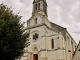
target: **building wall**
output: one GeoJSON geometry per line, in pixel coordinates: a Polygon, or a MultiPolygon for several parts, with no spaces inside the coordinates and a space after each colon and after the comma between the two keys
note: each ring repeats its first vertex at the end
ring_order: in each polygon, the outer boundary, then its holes
{"type": "MultiPolygon", "coordinates": [[[[34,47],[37,47],[38,49],[37,54],[39,51],[41,58],[42,58],[50,60],[54,59],[57,60],[55,59],[60,59],[65,60],[65,47],[64,42],[65,44],[64,39],[65,38],[61,35],[62,34],[49,29],[45,26],[41,26],[41,27],[34,28],[29,31],[31,31],[30,36],[30,41],[31,43],[29,47],[28,48],[28,52],[32,52],[30,53],[35,54],[33,50],[34,47]],[[39,35],[39,36],[38,40],[34,41],[32,37],[34,33],[38,33],[39,35]],[[52,50],[51,44],[51,40],[54,39],[54,47],[52,50]]],[[[28,56],[28,58],[29,58],[29,57],[28,56]]]]}
{"type": "Polygon", "coordinates": [[[33,60],[33,54],[38,54],[39,58],[39,60],[42,59],[43,60],[47,59],[48,60],[71,60],[73,56],[73,54],[75,50],[75,46],[77,46],[76,42],[75,42],[71,36],[70,36],[68,32],[67,32],[64,34],[63,30],[59,28],[54,25],[55,26],[49,25],[51,24],[48,25],[46,24],[51,23],[49,21],[45,20],[45,24],[47,25],[38,26],[39,25],[41,25],[39,23],[44,24],[43,23],[42,21],[37,21],[40,22],[36,24],[33,22],[35,20],[31,21],[32,23],[30,24],[34,24],[29,26],[30,27],[32,27],[26,31],[29,31],[30,29],[30,41],[29,39],[30,43],[30,46],[28,46],[28,57],[27,55],[28,59],[29,60],[33,60]],[[34,39],[33,41],[33,36],[36,32],[37,33],[39,34],[39,38],[35,41],[34,39]],[[51,47],[51,40],[54,39],[54,48],[51,47]],[[34,51],[35,46],[37,49],[37,51],[34,51]],[[34,26],[36,27],[33,27],[34,26]]]}
{"type": "Polygon", "coordinates": [[[66,58],[67,60],[71,60],[73,57],[73,55],[76,49],[77,45],[75,41],[73,39],[67,31],[66,36],[65,44],[67,45],[65,45],[66,49],[66,58]]]}
{"type": "Polygon", "coordinates": [[[77,51],[76,49],[75,53],[72,60],[80,60],[80,41],[77,48],[77,51]]]}

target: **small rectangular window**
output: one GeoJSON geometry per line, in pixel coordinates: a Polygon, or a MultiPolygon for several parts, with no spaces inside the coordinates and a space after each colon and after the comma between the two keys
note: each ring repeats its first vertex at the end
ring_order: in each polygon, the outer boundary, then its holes
{"type": "Polygon", "coordinates": [[[52,44],[52,48],[54,48],[54,40],[53,38],[51,42],[52,44]]]}
{"type": "Polygon", "coordinates": [[[37,19],[36,17],[35,24],[37,24],[37,19]]]}

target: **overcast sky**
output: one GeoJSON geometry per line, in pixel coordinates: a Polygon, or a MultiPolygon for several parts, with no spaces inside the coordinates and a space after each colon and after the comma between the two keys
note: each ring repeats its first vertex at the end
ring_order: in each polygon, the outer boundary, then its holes
{"type": "MultiPolygon", "coordinates": [[[[63,27],[67,28],[67,29],[75,41],[78,43],[80,39],[80,0],[47,0],[48,8],[48,19],[52,22],[57,24],[63,27]]],[[[15,13],[18,13],[20,10],[20,15],[23,16],[21,20],[23,22],[25,22],[31,17],[32,13],[32,4],[33,0],[0,0],[0,3],[2,3],[2,2],[7,5],[8,5],[9,8],[11,5],[15,13]]]]}

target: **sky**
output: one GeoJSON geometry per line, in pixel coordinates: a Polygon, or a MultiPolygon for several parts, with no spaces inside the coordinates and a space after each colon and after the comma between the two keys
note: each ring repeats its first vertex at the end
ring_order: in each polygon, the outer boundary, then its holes
{"type": "MultiPolygon", "coordinates": [[[[65,28],[67,28],[67,30],[76,42],[78,43],[80,39],[80,0],[46,0],[46,1],[48,5],[48,20],[65,28]]],[[[13,7],[12,8],[15,14],[16,13],[20,12],[20,15],[23,16],[21,20],[23,22],[27,22],[27,21],[32,15],[32,9],[33,3],[32,5],[33,0],[0,0],[0,4],[3,3],[9,7],[13,7]]],[[[27,24],[24,25],[27,26],[27,24]]]]}

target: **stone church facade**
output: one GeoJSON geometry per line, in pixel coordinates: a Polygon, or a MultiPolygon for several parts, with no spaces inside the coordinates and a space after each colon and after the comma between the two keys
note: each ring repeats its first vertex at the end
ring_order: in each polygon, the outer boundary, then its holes
{"type": "Polygon", "coordinates": [[[22,58],[20,59],[23,60],[72,60],[72,59],[74,60],[76,59],[73,59],[74,53],[75,52],[77,48],[77,44],[76,43],[69,33],[68,33],[67,29],[56,24],[51,22],[48,20],[47,9],[47,4],[46,0],[34,0],[33,3],[33,9],[31,18],[27,21],[27,31],[30,31],[30,41],[29,39],[30,44],[27,48],[27,50],[25,50],[25,52],[22,58]]]}

